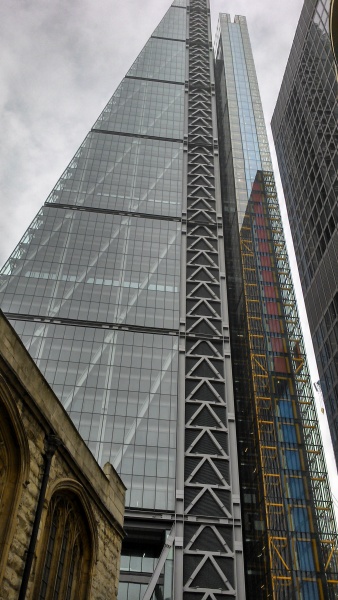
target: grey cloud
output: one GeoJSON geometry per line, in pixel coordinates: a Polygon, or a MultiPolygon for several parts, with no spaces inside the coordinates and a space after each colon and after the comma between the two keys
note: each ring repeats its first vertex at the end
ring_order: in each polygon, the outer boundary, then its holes
{"type": "Polygon", "coordinates": [[[168,1],[156,2],[150,0],[125,2],[103,0],[95,4],[89,0],[70,2],[63,0],[53,3],[37,0],[33,3],[15,0],[0,7],[0,46],[2,59],[0,69],[0,114],[3,144],[0,149],[0,190],[1,194],[0,247],[0,263],[4,261],[45,199],[87,132],[162,16],[168,6],[168,1]]]}

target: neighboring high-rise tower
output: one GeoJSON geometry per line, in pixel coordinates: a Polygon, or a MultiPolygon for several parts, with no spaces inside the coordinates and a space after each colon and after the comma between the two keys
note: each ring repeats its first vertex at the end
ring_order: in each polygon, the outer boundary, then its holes
{"type": "Polygon", "coordinates": [[[325,465],[320,448],[320,436],[289,265],[256,75],[245,17],[236,17],[233,24],[228,15],[221,15],[216,40],[216,73],[225,239],[225,254],[226,258],[237,428],[239,444],[240,475],[244,520],[244,543],[248,595],[253,598],[334,598],[337,590],[337,562],[331,542],[331,534],[336,540],[330,498],[325,481],[325,465]]]}
{"type": "Polygon", "coordinates": [[[291,229],[312,337],[336,460],[338,465],[338,217],[337,196],[338,192],[337,175],[338,164],[337,155],[338,134],[337,127],[337,85],[336,70],[329,37],[329,18],[330,0],[306,0],[301,15],[272,121],[272,127],[291,229]]]}
{"type": "Polygon", "coordinates": [[[68,411],[99,463],[111,461],[127,486],[126,537],[123,551],[119,600],[153,600],[290,599],[300,600],[334,598],[336,533],[320,440],[287,261],[262,114],[244,19],[240,18],[232,25],[224,15],[218,62],[219,139],[217,125],[214,68],[208,0],[175,0],[94,126],[2,271],[0,286],[1,306],[68,411]],[[224,62],[221,48],[227,48],[224,62]]]}

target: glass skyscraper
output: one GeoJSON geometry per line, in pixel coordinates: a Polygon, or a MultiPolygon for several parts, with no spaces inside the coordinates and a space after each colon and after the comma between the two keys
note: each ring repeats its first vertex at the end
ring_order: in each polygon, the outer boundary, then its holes
{"type": "Polygon", "coordinates": [[[128,488],[125,526],[127,531],[121,563],[119,600],[163,599],[188,600],[219,600],[225,598],[316,600],[335,597],[337,586],[337,537],[324,460],[288,263],[256,78],[245,19],[220,16],[215,70],[208,0],[175,0],[107,105],[1,272],[1,306],[69,413],[100,465],[110,460],[128,488]]]}
{"type": "Polygon", "coordinates": [[[330,0],[305,0],[272,121],[272,127],[288,213],[309,322],[336,460],[338,466],[338,240],[337,171],[338,167],[337,150],[338,137],[337,120],[337,83],[336,68],[330,42],[329,25],[330,0]]]}
{"type": "MultiPolygon", "coordinates": [[[[228,278],[228,292],[232,346],[240,477],[244,519],[244,554],[246,562],[248,589],[254,588],[254,598],[334,598],[337,591],[337,576],[323,576],[331,557],[327,550],[328,532],[331,528],[332,513],[324,508],[330,501],[322,475],[326,469],[319,449],[321,444],[302,336],[289,266],[258,86],[245,17],[236,17],[233,24],[228,15],[221,15],[216,39],[216,84],[222,179],[222,190],[225,236],[225,253],[228,278]],[[314,566],[318,555],[323,562],[322,573],[314,566]]],[[[337,563],[333,561],[331,568],[337,574],[337,563]]]]}

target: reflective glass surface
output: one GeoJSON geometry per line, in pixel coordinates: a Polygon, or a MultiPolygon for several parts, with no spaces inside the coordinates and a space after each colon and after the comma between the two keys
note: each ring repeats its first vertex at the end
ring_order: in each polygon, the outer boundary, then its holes
{"type": "Polygon", "coordinates": [[[330,0],[318,0],[313,20],[325,34],[330,35],[329,28],[330,3],[330,0]]]}
{"type": "Polygon", "coordinates": [[[182,188],[182,145],[176,142],[142,139],[116,135],[104,135],[92,132],[88,136],[46,201],[112,210],[120,210],[170,216],[179,216],[181,212],[182,188]]]}
{"type": "Polygon", "coordinates": [[[338,357],[337,359],[338,279],[337,141],[338,137],[337,102],[337,82],[336,69],[328,30],[330,7],[330,0],[320,0],[304,3],[273,117],[272,128],[291,230],[320,379],[320,385],[324,400],[337,466],[338,462],[338,357]]]}
{"type": "MultiPolygon", "coordinates": [[[[325,503],[322,491],[316,497],[318,486],[313,486],[314,503],[308,501],[307,481],[319,479],[325,470],[324,462],[312,465],[312,453],[317,453],[323,462],[310,383],[306,369],[302,339],[293,293],[277,197],[274,182],[262,110],[245,18],[235,16],[235,23],[231,23],[229,14],[221,18],[221,42],[217,55],[221,81],[217,81],[220,123],[224,128],[220,135],[225,147],[225,156],[232,155],[234,169],[229,161],[223,163],[227,172],[223,185],[226,189],[224,196],[229,217],[225,219],[226,243],[226,257],[228,273],[230,320],[234,361],[235,397],[237,405],[237,429],[240,452],[241,482],[243,489],[253,487],[251,466],[245,470],[246,453],[249,449],[246,437],[256,419],[259,431],[260,463],[256,470],[263,475],[261,483],[266,504],[266,523],[269,540],[282,535],[294,546],[291,570],[307,571],[308,580],[312,579],[315,598],[319,597],[318,573],[314,561],[317,551],[313,542],[315,526],[321,528],[321,535],[326,536],[326,528],[318,504],[325,503]],[[239,386],[243,376],[238,367],[242,361],[245,368],[247,349],[250,353],[252,376],[254,384],[253,394],[239,386]],[[248,348],[242,348],[239,340],[248,333],[248,348]],[[252,422],[246,419],[252,405],[255,410],[252,422]],[[310,441],[305,431],[312,429],[317,432],[310,441]],[[237,237],[236,212],[238,214],[240,241],[237,237]],[[240,275],[242,271],[244,284],[241,290],[240,275]],[[301,413],[304,403],[311,407],[301,413]],[[240,314],[241,302],[243,313],[242,320],[240,314]],[[287,509],[282,505],[287,498],[287,509]]],[[[255,553],[250,546],[250,535],[254,541],[258,532],[251,533],[253,515],[251,507],[244,520],[246,531],[244,536],[247,565],[254,561],[254,569],[247,569],[248,595],[256,598],[265,586],[251,584],[259,573],[259,559],[264,553],[255,553]]],[[[277,577],[272,576],[273,596],[283,595],[282,586],[278,589],[277,577]]],[[[299,144],[304,147],[301,137],[305,128],[305,120],[299,120],[299,144]]],[[[286,548],[281,548],[280,557],[289,575],[288,558],[281,558],[286,548]]],[[[297,589],[301,588],[303,575],[297,573],[297,589]]],[[[260,543],[263,551],[269,546],[262,536],[260,543]]],[[[276,567],[273,556],[270,565],[272,573],[276,567]]],[[[289,141],[297,139],[290,131],[287,136],[289,141]]],[[[305,106],[308,101],[308,94],[300,106],[305,106]]],[[[262,565],[262,576],[267,567],[262,565]]],[[[280,128],[285,132],[286,124],[280,128]]]]}
{"type": "Polygon", "coordinates": [[[0,280],[1,305],[3,310],[8,312],[87,320],[134,324],[153,327],[176,327],[178,323],[178,304],[180,249],[180,224],[176,222],[100,213],[75,211],[45,207],[40,212],[8,263],[0,280]]]}
{"type": "MultiPolygon", "coordinates": [[[[166,540],[170,534],[170,530],[158,529],[150,533],[148,526],[143,530],[137,529],[133,530],[126,528],[127,534],[122,549],[120,567],[120,581],[118,595],[118,600],[130,600],[130,598],[135,598],[135,594],[138,589],[136,582],[139,577],[142,582],[149,581],[155,569],[164,546],[166,540]]],[[[173,588],[172,584],[173,576],[173,548],[169,552],[161,572],[158,579],[152,599],[155,600],[162,599],[168,600],[173,597],[173,588]]],[[[145,589],[141,588],[141,592],[140,600],[142,599],[145,589]]]]}
{"type": "Polygon", "coordinates": [[[93,128],[118,132],[131,133],[177,139],[183,138],[184,94],[184,87],[179,85],[132,79],[124,79],[95,124],[93,128]]]}
{"type": "Polygon", "coordinates": [[[221,15],[220,19],[226,80],[226,95],[230,119],[231,149],[233,160],[233,172],[230,176],[234,178],[239,225],[241,226],[247,207],[248,200],[258,171],[262,169],[272,171],[271,160],[263,113],[255,70],[245,18],[236,16],[234,24],[228,21],[227,15],[221,15]]]}
{"type": "Polygon", "coordinates": [[[119,583],[118,596],[118,600],[142,600],[142,599],[147,588],[149,584],[143,584],[124,582],[119,583]]]}
{"type": "Polygon", "coordinates": [[[186,38],[186,12],[172,6],[168,11],[156,29],[154,30],[153,35],[168,38],[180,39],[185,40],[186,38]]]}
{"type": "MultiPolygon", "coordinates": [[[[178,6],[170,8],[111,99],[86,138],[0,274],[0,305],[14,324],[25,345],[68,412],[83,438],[101,465],[111,461],[127,486],[126,507],[174,511],[177,380],[177,339],[179,300],[183,143],[184,92],[186,48],[186,0],[176,0],[178,6]]],[[[137,590],[131,586],[130,595],[137,590]]]]}
{"type": "Polygon", "coordinates": [[[126,502],[127,506],[162,509],[174,509],[177,379],[177,338],[173,336],[75,326],[19,321],[12,321],[13,325],[40,369],[70,415],[76,427],[101,465],[111,462],[119,473],[128,489],[126,502]]]}
{"type": "MultiPolygon", "coordinates": [[[[242,145],[244,163],[241,168],[244,169],[248,195],[250,193],[258,170],[262,169],[262,164],[259,139],[252,95],[249,66],[247,63],[249,57],[245,55],[244,50],[241,29],[239,23],[233,23],[229,29],[230,35],[231,53],[234,77],[236,100],[240,130],[240,136],[238,140],[242,145]]],[[[261,119],[263,117],[261,105],[259,109],[261,119]]],[[[237,167],[242,166],[237,161],[237,167]]]]}
{"type": "Polygon", "coordinates": [[[134,76],[180,82],[184,82],[185,76],[185,43],[175,41],[150,38],[150,39],[128,72],[127,76],[134,76]]]}

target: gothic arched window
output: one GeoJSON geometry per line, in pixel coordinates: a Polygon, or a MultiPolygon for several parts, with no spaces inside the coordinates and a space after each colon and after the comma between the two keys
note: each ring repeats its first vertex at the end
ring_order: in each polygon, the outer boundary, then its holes
{"type": "Polygon", "coordinates": [[[2,432],[0,428],[0,515],[2,511],[1,509],[4,505],[4,501],[5,491],[7,487],[7,483],[9,472],[9,462],[8,449],[5,442],[2,432]]]}
{"type": "Polygon", "coordinates": [[[55,493],[50,502],[47,517],[44,542],[42,547],[43,557],[43,564],[41,568],[38,587],[37,600],[85,600],[88,594],[90,574],[91,550],[90,536],[85,516],[82,507],[74,493],[55,493]]]}
{"type": "Polygon", "coordinates": [[[5,562],[11,541],[15,519],[15,513],[20,494],[21,486],[23,478],[23,462],[22,449],[18,438],[14,429],[11,417],[2,402],[2,390],[0,385],[0,575],[2,572],[2,566],[5,562]]]}

